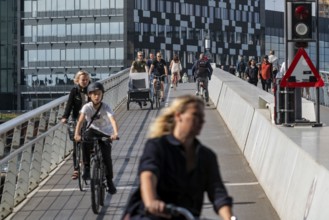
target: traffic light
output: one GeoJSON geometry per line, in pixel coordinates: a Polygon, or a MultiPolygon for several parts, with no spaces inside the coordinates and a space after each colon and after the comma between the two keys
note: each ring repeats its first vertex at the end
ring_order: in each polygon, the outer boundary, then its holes
{"type": "Polygon", "coordinates": [[[312,40],[312,29],[313,31],[312,24],[312,3],[310,2],[293,2],[292,5],[291,15],[292,27],[291,25],[292,31],[292,40],[296,42],[296,44],[295,42],[296,47],[306,47],[308,46],[308,42],[312,40]]]}

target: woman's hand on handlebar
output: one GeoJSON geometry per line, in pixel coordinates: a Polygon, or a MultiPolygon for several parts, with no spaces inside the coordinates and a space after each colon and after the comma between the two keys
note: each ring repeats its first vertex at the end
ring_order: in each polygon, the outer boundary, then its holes
{"type": "Polygon", "coordinates": [[[74,140],[77,142],[81,141],[81,135],[77,134],[74,135],[74,140]]]}
{"type": "Polygon", "coordinates": [[[112,141],[115,140],[119,140],[119,138],[118,134],[112,134],[110,137],[110,138],[112,141]]]}
{"type": "Polygon", "coordinates": [[[163,201],[159,200],[152,200],[151,203],[146,206],[146,212],[152,214],[152,215],[161,217],[168,218],[168,220],[171,216],[164,211],[166,211],[165,206],[166,208],[166,204],[163,201]]]}

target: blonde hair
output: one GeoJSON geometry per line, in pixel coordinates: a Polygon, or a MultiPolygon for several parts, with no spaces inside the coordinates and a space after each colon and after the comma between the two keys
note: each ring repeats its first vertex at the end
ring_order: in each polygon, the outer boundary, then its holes
{"type": "Polygon", "coordinates": [[[84,75],[88,77],[88,78],[90,82],[90,77],[88,72],[84,70],[81,70],[77,72],[74,78],[74,82],[75,84],[79,84],[79,80],[80,76],[84,75]]]}
{"type": "Polygon", "coordinates": [[[196,96],[192,95],[185,95],[175,98],[174,100],[171,104],[171,105],[163,109],[161,113],[153,122],[150,126],[149,129],[148,134],[148,138],[153,138],[160,137],[164,135],[171,134],[173,131],[175,126],[175,122],[174,118],[176,113],[184,113],[186,110],[188,105],[192,103],[196,103],[195,104],[204,108],[204,104],[203,100],[202,100],[196,96]]]}

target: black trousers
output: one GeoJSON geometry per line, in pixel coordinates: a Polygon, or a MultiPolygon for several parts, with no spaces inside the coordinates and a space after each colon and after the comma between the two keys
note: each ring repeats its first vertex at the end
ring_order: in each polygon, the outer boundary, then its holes
{"type": "MultiPolygon", "coordinates": [[[[106,135],[96,130],[90,128],[84,133],[83,152],[83,159],[85,166],[90,166],[90,150],[91,152],[93,146],[93,142],[92,141],[93,137],[107,137],[106,135]]],[[[111,152],[112,147],[110,138],[109,139],[105,141],[99,140],[99,144],[101,152],[103,157],[103,161],[106,168],[106,176],[107,180],[112,180],[113,178],[113,170],[111,152]]]]}

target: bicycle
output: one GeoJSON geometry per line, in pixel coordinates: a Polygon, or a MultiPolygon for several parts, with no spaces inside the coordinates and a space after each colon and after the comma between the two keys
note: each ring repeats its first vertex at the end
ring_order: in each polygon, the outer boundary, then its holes
{"type": "Polygon", "coordinates": [[[167,75],[163,75],[157,76],[159,75],[153,75],[154,79],[155,79],[154,83],[153,87],[154,85],[153,99],[153,103],[156,103],[156,108],[160,109],[161,93],[161,78],[166,76],[167,75]]]}
{"type": "Polygon", "coordinates": [[[83,179],[83,169],[84,167],[82,159],[82,147],[81,142],[76,142],[74,139],[74,135],[76,124],[76,120],[70,120],[68,123],[68,130],[70,138],[73,142],[73,147],[74,147],[73,151],[75,152],[73,155],[74,165],[74,169],[78,171],[78,183],[80,191],[84,191],[86,190],[85,186],[88,185],[86,181],[86,180],[83,179]]]}
{"type": "Polygon", "coordinates": [[[199,94],[197,95],[200,95],[201,99],[203,99],[207,104],[209,100],[209,98],[208,91],[205,85],[206,84],[205,80],[207,79],[200,78],[196,79],[198,80],[199,94]]]}
{"type": "MultiPolygon", "coordinates": [[[[98,214],[100,210],[100,206],[104,205],[105,194],[105,190],[107,185],[106,177],[105,179],[106,168],[103,162],[103,158],[99,144],[98,140],[107,141],[112,141],[107,137],[93,137],[92,141],[93,143],[93,149],[94,151],[92,156],[91,157],[90,166],[91,176],[90,181],[91,197],[91,201],[92,209],[95,214],[98,214]]],[[[119,139],[118,137],[117,140],[119,139]]]]}
{"type": "Polygon", "coordinates": [[[171,73],[174,75],[172,76],[173,78],[171,82],[171,84],[174,89],[175,90],[176,90],[178,82],[178,74],[180,73],[177,72],[171,73]]]}
{"type": "MultiPolygon", "coordinates": [[[[187,220],[198,220],[199,218],[193,216],[193,214],[187,209],[183,207],[181,207],[171,204],[167,204],[165,207],[165,212],[173,217],[177,217],[181,216],[185,218],[187,220]]],[[[239,220],[234,216],[233,217],[232,215],[231,220],[239,220]]]]}

